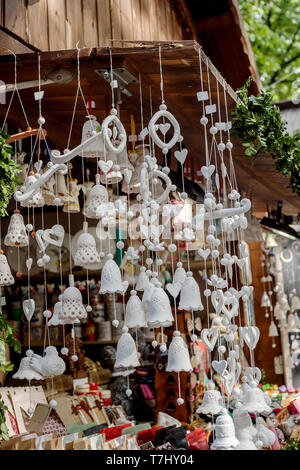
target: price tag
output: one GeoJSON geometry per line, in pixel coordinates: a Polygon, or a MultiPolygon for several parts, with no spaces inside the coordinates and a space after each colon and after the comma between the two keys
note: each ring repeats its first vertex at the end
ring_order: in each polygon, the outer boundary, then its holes
{"type": "Polygon", "coordinates": [[[214,103],[213,105],[209,105],[205,106],[206,115],[207,114],[211,114],[216,112],[216,106],[214,103]]]}
{"type": "Polygon", "coordinates": [[[112,88],[118,88],[118,81],[116,80],[112,80],[111,85],[112,88]]]}
{"type": "Polygon", "coordinates": [[[146,127],[140,132],[140,136],[139,134],[141,140],[144,140],[145,138],[149,133],[148,129],[146,127]]]}
{"type": "Polygon", "coordinates": [[[135,135],[129,135],[129,139],[128,137],[129,142],[136,142],[137,140],[137,136],[135,135]]]}
{"type": "Polygon", "coordinates": [[[224,130],[227,131],[231,129],[232,127],[232,122],[230,121],[226,123],[225,122],[225,126],[224,130]]]}
{"type": "Polygon", "coordinates": [[[224,122],[215,122],[215,127],[219,130],[223,130],[221,131],[225,130],[225,127],[226,123],[224,122]]]}
{"type": "Polygon", "coordinates": [[[42,100],[42,99],[44,95],[44,91],[42,90],[43,91],[39,91],[34,93],[34,97],[36,101],[42,100]]]}
{"type": "Polygon", "coordinates": [[[6,304],[6,299],[3,295],[3,297],[1,297],[1,306],[5,306],[6,304]]]}
{"type": "Polygon", "coordinates": [[[201,92],[197,92],[197,97],[198,101],[204,101],[209,99],[208,92],[206,91],[199,91],[201,92]]]}

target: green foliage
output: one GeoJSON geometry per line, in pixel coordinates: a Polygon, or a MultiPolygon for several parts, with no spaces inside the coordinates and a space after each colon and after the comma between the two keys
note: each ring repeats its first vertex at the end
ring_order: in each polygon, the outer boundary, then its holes
{"type": "Polygon", "coordinates": [[[21,351],[21,346],[20,342],[16,339],[14,335],[16,334],[17,330],[11,326],[11,324],[3,317],[0,312],[0,372],[8,372],[12,371],[14,366],[11,362],[6,360],[6,344],[14,348],[15,352],[20,353],[21,351]]]}
{"type": "Polygon", "coordinates": [[[300,450],[300,442],[292,438],[288,438],[286,442],[286,446],[282,447],[282,450],[300,450]]]}
{"type": "Polygon", "coordinates": [[[7,411],[7,408],[1,400],[0,401],[0,437],[4,440],[9,440],[8,430],[7,427],[5,423],[5,411],[7,411]]]}
{"type": "Polygon", "coordinates": [[[290,185],[292,189],[296,194],[300,195],[300,131],[293,136],[287,134],[286,123],[282,120],[278,106],[272,104],[273,98],[272,94],[264,90],[260,96],[248,96],[248,89],[252,79],[251,76],[242,88],[237,91],[239,97],[242,102],[236,105],[232,113],[233,134],[241,138],[245,149],[245,154],[249,156],[253,156],[253,164],[259,155],[269,152],[273,157],[277,170],[290,177],[290,185]]]}
{"type": "Polygon", "coordinates": [[[289,99],[300,95],[300,82],[297,83],[297,76],[299,76],[300,58],[300,4],[299,0],[239,0],[239,4],[253,50],[258,68],[264,88],[273,92],[274,100],[289,99]]]}
{"type": "Polygon", "coordinates": [[[12,146],[6,143],[6,139],[10,137],[0,130],[0,216],[4,216],[8,215],[8,214],[6,209],[14,192],[15,192],[17,185],[22,184],[17,175],[21,170],[19,165],[15,163],[12,157],[14,152],[12,146]]]}

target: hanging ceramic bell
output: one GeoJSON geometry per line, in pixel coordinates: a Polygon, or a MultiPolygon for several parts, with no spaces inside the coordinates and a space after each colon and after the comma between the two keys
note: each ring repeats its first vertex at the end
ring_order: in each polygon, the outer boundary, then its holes
{"type": "Polygon", "coordinates": [[[153,292],[155,288],[156,282],[157,284],[157,280],[156,278],[152,278],[149,282],[147,286],[145,287],[142,299],[142,304],[147,317],[148,317],[149,313],[150,303],[153,292]]]}
{"type": "Polygon", "coordinates": [[[228,450],[237,449],[239,446],[239,442],[235,435],[235,429],[234,424],[232,419],[225,408],[221,408],[221,414],[216,418],[215,431],[215,438],[210,448],[212,450],[228,450]]]}
{"type": "MultiPolygon", "coordinates": [[[[125,169],[129,170],[132,172],[134,171],[134,167],[131,163],[128,158],[127,149],[125,148],[121,153],[117,154],[108,151],[106,160],[111,160],[112,162],[120,167],[120,171],[123,175],[125,169]]],[[[115,142],[118,143],[118,141],[115,142]]]]}
{"type": "Polygon", "coordinates": [[[48,346],[45,350],[45,354],[41,362],[41,371],[44,376],[47,377],[62,375],[64,372],[66,367],[65,363],[63,359],[59,357],[56,347],[52,346],[48,346]]]}
{"type": "Polygon", "coordinates": [[[79,213],[80,209],[79,198],[78,198],[81,187],[82,186],[77,183],[77,180],[71,180],[73,181],[69,181],[69,185],[70,189],[68,198],[63,207],[63,212],[74,213],[79,213]]]}
{"type": "Polygon", "coordinates": [[[222,398],[221,393],[217,390],[215,390],[215,385],[212,381],[208,385],[208,390],[205,390],[202,403],[198,408],[196,412],[200,414],[211,415],[215,415],[219,414],[223,406],[222,403],[222,398]]]}
{"type": "Polygon", "coordinates": [[[270,324],[268,336],[271,337],[277,337],[278,335],[278,330],[276,325],[274,321],[272,320],[270,324]]]}
{"type": "Polygon", "coordinates": [[[260,414],[263,413],[270,414],[272,410],[266,403],[264,393],[261,389],[257,387],[257,381],[251,381],[249,385],[249,389],[245,393],[243,397],[243,404],[240,409],[246,411],[250,413],[256,413],[260,414]]]}
{"type": "Polygon", "coordinates": [[[100,133],[100,125],[95,116],[91,114],[90,116],[86,116],[87,120],[83,125],[82,134],[82,143],[94,135],[95,131],[99,133],[99,137],[94,141],[86,147],[84,149],[80,154],[86,158],[102,158],[104,154],[104,150],[103,137],[100,133]]]}
{"type": "Polygon", "coordinates": [[[256,421],[256,430],[257,432],[256,439],[262,443],[263,448],[268,448],[272,446],[275,442],[276,438],[275,434],[269,429],[265,426],[263,418],[259,417],[258,417],[256,421]]]}
{"type": "Polygon", "coordinates": [[[69,274],[69,287],[63,292],[62,297],[62,307],[60,315],[60,318],[66,323],[74,324],[82,319],[87,317],[87,313],[85,308],[82,302],[82,295],[79,289],[74,286],[74,276],[69,274]]]}
{"type": "Polygon", "coordinates": [[[162,288],[160,283],[157,281],[151,297],[149,309],[148,327],[152,328],[167,327],[171,326],[174,320],[168,295],[166,293],[162,288]]]}
{"type": "Polygon", "coordinates": [[[174,274],[173,282],[173,284],[178,283],[179,283],[183,284],[186,278],[186,274],[187,276],[185,269],[182,267],[182,263],[180,262],[177,263],[177,268],[174,274]]]}
{"type": "Polygon", "coordinates": [[[54,305],[54,309],[53,314],[49,321],[48,322],[48,326],[56,326],[64,324],[61,318],[62,303],[63,302],[59,301],[54,305]]]}
{"type": "Polygon", "coordinates": [[[138,355],[135,342],[132,337],[128,332],[128,328],[124,326],[123,332],[118,342],[117,347],[117,352],[116,361],[114,365],[115,368],[123,367],[126,368],[134,368],[139,366],[140,364],[138,359],[138,355]]]}
{"type": "Polygon", "coordinates": [[[235,429],[235,433],[236,437],[240,443],[239,450],[258,450],[253,440],[256,438],[257,432],[252,423],[252,421],[249,415],[245,410],[241,412],[238,407],[237,409],[233,411],[233,420],[235,429]]]}
{"type": "Polygon", "coordinates": [[[300,300],[298,296],[297,295],[296,291],[294,289],[293,294],[291,301],[291,311],[300,310],[300,300]]]}
{"type": "Polygon", "coordinates": [[[21,215],[19,210],[15,210],[13,215],[11,216],[9,225],[7,233],[4,240],[4,244],[7,246],[12,246],[21,247],[28,246],[28,235],[25,226],[23,216],[21,215]]]}
{"type": "Polygon", "coordinates": [[[264,291],[261,299],[261,307],[271,307],[271,302],[269,297],[266,291],[264,291]]]}
{"type": "Polygon", "coordinates": [[[125,321],[125,326],[129,328],[142,328],[147,326],[147,323],[145,314],[142,303],[135,290],[133,290],[129,293],[131,294],[126,306],[125,321]]]}
{"type": "Polygon", "coordinates": [[[107,256],[107,260],[104,265],[102,269],[101,276],[101,281],[99,293],[101,294],[114,293],[124,294],[128,286],[128,281],[122,281],[120,269],[116,263],[113,259],[113,256],[110,252],[107,256]]]}
{"type": "Polygon", "coordinates": [[[141,291],[143,292],[149,283],[149,279],[146,273],[146,269],[143,265],[140,269],[140,271],[135,288],[136,290],[140,292],[141,291]]]}
{"type": "Polygon", "coordinates": [[[0,250],[0,286],[9,286],[14,284],[14,277],[12,276],[10,268],[6,257],[4,254],[3,250],[0,250]]]}
{"type": "MultiPolygon", "coordinates": [[[[44,380],[44,377],[41,372],[36,371],[36,370],[31,367],[32,357],[33,356],[27,357],[27,356],[23,358],[22,357],[18,371],[12,376],[13,379],[28,380],[28,381],[35,380],[44,380]]],[[[43,359],[40,357],[39,355],[40,359],[43,359]]]]}
{"type": "Polygon", "coordinates": [[[100,218],[97,214],[97,209],[103,204],[107,203],[108,201],[108,193],[106,187],[100,184],[100,176],[98,173],[96,176],[96,185],[91,189],[90,194],[90,201],[88,207],[86,211],[86,216],[90,218],[100,218]]]}
{"type": "Polygon", "coordinates": [[[186,344],[181,335],[180,331],[174,331],[173,338],[170,345],[168,353],[168,361],[166,369],[167,372],[191,372],[193,369],[191,364],[190,359],[188,348],[186,344]]]}
{"type": "MultiPolygon", "coordinates": [[[[38,189],[33,195],[32,197],[25,201],[21,202],[21,206],[24,207],[43,207],[45,203],[45,202],[40,189],[38,189]]],[[[25,184],[25,188],[28,189],[37,181],[37,177],[33,171],[30,171],[28,176],[26,177],[25,184]]]]}
{"type": "Polygon", "coordinates": [[[180,300],[178,308],[180,310],[203,310],[204,308],[202,304],[200,292],[200,288],[195,280],[191,271],[187,271],[186,278],[183,283],[180,294],[180,300]]]}
{"type": "Polygon", "coordinates": [[[94,185],[94,182],[92,181],[86,181],[82,186],[82,191],[84,194],[84,206],[82,211],[83,215],[87,216],[87,210],[89,206],[90,200],[90,194],[92,189],[94,185]]]}
{"type": "Polygon", "coordinates": [[[290,332],[294,331],[298,331],[296,317],[297,314],[290,313],[288,316],[288,331],[290,332]]]}
{"type": "Polygon", "coordinates": [[[75,261],[75,265],[83,267],[87,269],[95,265],[100,263],[100,257],[97,251],[96,246],[96,242],[94,238],[88,231],[88,223],[84,221],[83,228],[84,233],[79,236],[77,243],[77,249],[74,260],[75,261]]]}

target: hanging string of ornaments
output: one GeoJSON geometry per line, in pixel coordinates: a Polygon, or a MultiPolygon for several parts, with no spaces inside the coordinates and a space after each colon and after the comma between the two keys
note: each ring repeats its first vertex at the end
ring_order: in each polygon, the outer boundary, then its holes
{"type": "MultiPolygon", "coordinates": [[[[176,158],[181,168],[182,182],[181,203],[185,203],[188,197],[184,184],[185,164],[188,154],[178,120],[169,110],[165,99],[162,54],[162,50],[159,46],[161,104],[156,112],[152,112],[148,126],[144,127],[142,79],[140,74],[141,138],[142,143],[138,163],[133,166],[127,155],[127,140],[132,143],[132,155],[137,154],[135,126],[133,121],[129,138],[120,118],[120,109],[115,104],[115,91],[118,85],[113,76],[113,60],[110,52],[112,106],[109,114],[100,125],[90,112],[81,87],[80,76],[80,50],[77,45],[77,89],[66,151],[48,150],[52,160],[43,168],[39,150],[37,161],[33,163],[34,152],[41,135],[48,148],[43,127],[45,123],[41,110],[42,92],[39,99],[39,128],[26,173],[25,183],[15,194],[15,202],[28,210],[28,223],[26,227],[19,209],[12,215],[4,244],[8,246],[28,246],[28,257],[26,261],[29,287],[32,262],[29,245],[35,241],[40,251],[39,266],[43,268],[46,306],[44,313],[46,323],[43,356],[36,355],[30,347],[30,321],[35,310],[35,303],[28,287],[28,297],[23,303],[23,309],[29,325],[29,340],[28,349],[14,378],[33,380],[63,374],[66,365],[51,342],[50,326],[71,325],[74,348],[71,359],[77,361],[74,325],[87,317],[91,309],[89,304],[85,306],[72,272],[70,213],[79,211],[77,182],[71,178],[71,160],[77,156],[82,158],[82,186],[84,190],[83,231],[78,240],[74,263],[87,270],[87,289],[90,270],[103,263],[99,294],[112,296],[114,309],[113,327],[119,328],[116,309],[116,295],[123,296],[123,313],[124,325],[117,346],[115,368],[123,368],[127,381],[126,395],[130,397],[129,375],[140,363],[137,336],[138,329],[146,327],[159,329],[160,334],[155,336],[152,346],[168,356],[166,371],[178,373],[178,407],[185,403],[181,391],[180,374],[192,372],[188,346],[178,326],[178,314],[184,311],[191,312],[192,324],[191,342],[196,342],[194,312],[206,309],[208,326],[200,332],[209,353],[210,380],[201,405],[196,412],[215,417],[215,436],[212,449],[255,449],[264,447],[270,437],[258,418],[254,429],[248,413],[260,414],[270,412],[266,396],[258,386],[262,372],[255,366],[254,351],[260,336],[259,328],[251,325],[248,316],[246,326],[242,326],[240,310],[243,304],[247,313],[253,287],[248,285],[246,266],[248,254],[244,236],[247,225],[246,213],[251,209],[251,201],[240,198],[234,169],[227,102],[227,84],[221,76],[211,76],[209,62],[199,47],[199,117],[203,133],[205,165],[200,168],[205,184],[204,204],[193,218],[192,224],[186,224],[179,230],[169,232],[170,237],[166,243],[164,237],[165,227],[159,218],[166,215],[172,226],[182,206],[172,205],[171,194],[177,189],[171,180],[167,157],[176,158]],[[116,230],[116,218],[120,229],[124,219],[132,226],[136,214],[139,231],[140,246],[136,249],[130,236],[125,258],[134,264],[139,259],[142,263],[136,280],[133,274],[129,282],[115,260],[112,243],[108,235],[108,253],[103,252],[101,235],[99,252],[95,239],[89,231],[88,219],[98,219],[97,232],[103,235],[116,230]],[[47,264],[51,260],[46,251],[48,244],[59,248],[59,268],[62,291],[52,313],[47,306],[47,264]],[[202,293],[191,269],[189,246],[204,227],[204,243],[198,253],[204,264],[205,288],[202,293]],[[83,127],[82,143],[70,150],[70,143],[79,95],[87,111],[87,120],[83,127]],[[69,239],[70,256],[69,271],[69,286],[63,290],[61,249],[65,236],[69,239]],[[164,288],[160,280],[164,262],[161,255],[167,250],[171,260],[172,281],[164,288]],[[54,226],[45,228],[44,204],[56,206],[57,221],[54,226]],[[239,385],[241,372],[240,353],[245,344],[249,350],[250,364],[239,385]],[[122,189],[127,196],[127,203],[117,193],[117,199],[112,200],[110,186],[123,180],[122,189]],[[95,184],[85,177],[90,157],[97,160],[95,184]],[[163,329],[175,325],[174,332],[168,351],[163,329]],[[68,212],[68,234],[60,223],[59,209],[68,212]],[[34,207],[42,207],[42,227],[35,226],[34,207]],[[232,419],[228,412],[228,398],[232,395],[236,403],[232,419]],[[221,381],[221,391],[216,390],[213,380],[213,373],[218,373],[221,381]],[[216,80],[217,102],[213,103],[211,89],[212,80],[216,80]],[[137,213],[132,210],[129,196],[136,193],[137,213]],[[132,288],[127,304],[124,297],[131,282],[132,288]],[[187,258],[187,272],[183,266],[183,249],[187,258]],[[165,162],[161,169],[157,162],[161,155],[165,162]],[[211,264],[212,273],[208,276],[208,264],[211,264]],[[229,167],[225,163],[225,154],[229,159],[229,167]],[[222,96],[225,109],[220,108],[222,96]],[[211,360],[216,349],[217,359],[211,360]]],[[[5,255],[1,251],[1,287],[14,283],[5,255]]],[[[117,255],[125,249],[125,242],[121,238],[116,242],[117,255]]],[[[69,352],[64,344],[60,352],[66,356],[69,352]]],[[[57,402],[53,398],[48,405],[55,407],[57,402]]]]}

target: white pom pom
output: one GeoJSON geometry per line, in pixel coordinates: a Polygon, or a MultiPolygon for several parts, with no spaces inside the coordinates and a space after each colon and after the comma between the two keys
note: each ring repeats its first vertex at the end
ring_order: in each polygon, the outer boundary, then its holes
{"type": "Polygon", "coordinates": [[[153,340],[151,344],[154,349],[157,347],[158,343],[155,339],[154,342],[153,340]]]}
{"type": "Polygon", "coordinates": [[[182,200],[186,200],[188,198],[188,194],[186,192],[182,192],[181,195],[180,194],[182,200]]]}
{"type": "Polygon", "coordinates": [[[193,334],[191,337],[191,341],[193,342],[197,342],[197,338],[198,339],[196,334],[193,334]]]}
{"type": "Polygon", "coordinates": [[[206,125],[208,122],[208,118],[205,116],[204,116],[200,119],[200,123],[203,125],[206,125]]]}
{"type": "Polygon", "coordinates": [[[31,415],[29,416],[33,415],[34,411],[34,408],[30,407],[31,408],[27,408],[29,409],[27,410],[29,415],[31,415]]]}
{"type": "Polygon", "coordinates": [[[58,407],[57,406],[57,401],[53,399],[49,402],[49,407],[54,408],[58,407]]]}
{"type": "Polygon", "coordinates": [[[112,324],[116,329],[119,325],[119,321],[115,319],[115,320],[112,321],[112,324]]]}
{"type": "Polygon", "coordinates": [[[26,356],[28,357],[32,357],[34,353],[33,350],[29,349],[26,351],[26,356]]]}
{"type": "Polygon", "coordinates": [[[177,248],[178,247],[174,244],[172,243],[168,246],[168,250],[171,254],[172,253],[176,252],[177,248]]]}
{"type": "Polygon", "coordinates": [[[118,241],[116,245],[119,250],[120,248],[120,250],[124,248],[125,245],[123,241],[118,241]]]}
{"type": "Polygon", "coordinates": [[[177,404],[180,406],[184,404],[184,399],[182,398],[178,398],[177,400],[177,404]]]}
{"type": "Polygon", "coordinates": [[[162,343],[164,344],[161,344],[160,348],[159,348],[162,353],[166,352],[167,351],[167,347],[166,344],[162,343]]]}
{"type": "Polygon", "coordinates": [[[86,308],[86,310],[88,313],[92,311],[92,308],[89,304],[86,308]]]}
{"type": "Polygon", "coordinates": [[[66,354],[67,356],[69,351],[68,348],[64,347],[63,347],[61,350],[61,354],[66,356],[66,354]]]}
{"type": "Polygon", "coordinates": [[[132,395],[132,390],[128,388],[127,390],[126,388],[126,392],[125,392],[128,398],[129,397],[132,395]]]}
{"type": "Polygon", "coordinates": [[[205,289],[203,293],[205,297],[209,297],[211,294],[211,290],[209,289],[205,289]]]}
{"type": "Polygon", "coordinates": [[[147,266],[151,266],[153,264],[153,260],[151,258],[147,258],[146,261],[147,266]]]}
{"type": "Polygon", "coordinates": [[[224,345],[220,345],[218,348],[218,352],[221,354],[224,354],[226,351],[226,347],[224,345]]]}
{"type": "Polygon", "coordinates": [[[122,329],[122,333],[128,333],[129,329],[128,331],[128,327],[124,326],[122,329]]]}
{"type": "Polygon", "coordinates": [[[27,224],[26,226],[26,230],[29,232],[31,232],[33,229],[33,225],[31,224],[27,224]]]}
{"type": "Polygon", "coordinates": [[[44,318],[48,319],[52,316],[52,312],[49,310],[45,310],[43,313],[44,318]]]}
{"type": "Polygon", "coordinates": [[[74,356],[73,354],[71,358],[73,362],[77,362],[78,361],[78,357],[76,354],[74,356]]]}
{"type": "Polygon", "coordinates": [[[61,199],[57,197],[58,198],[53,199],[55,200],[53,201],[56,206],[59,206],[61,203],[61,199]]]}

